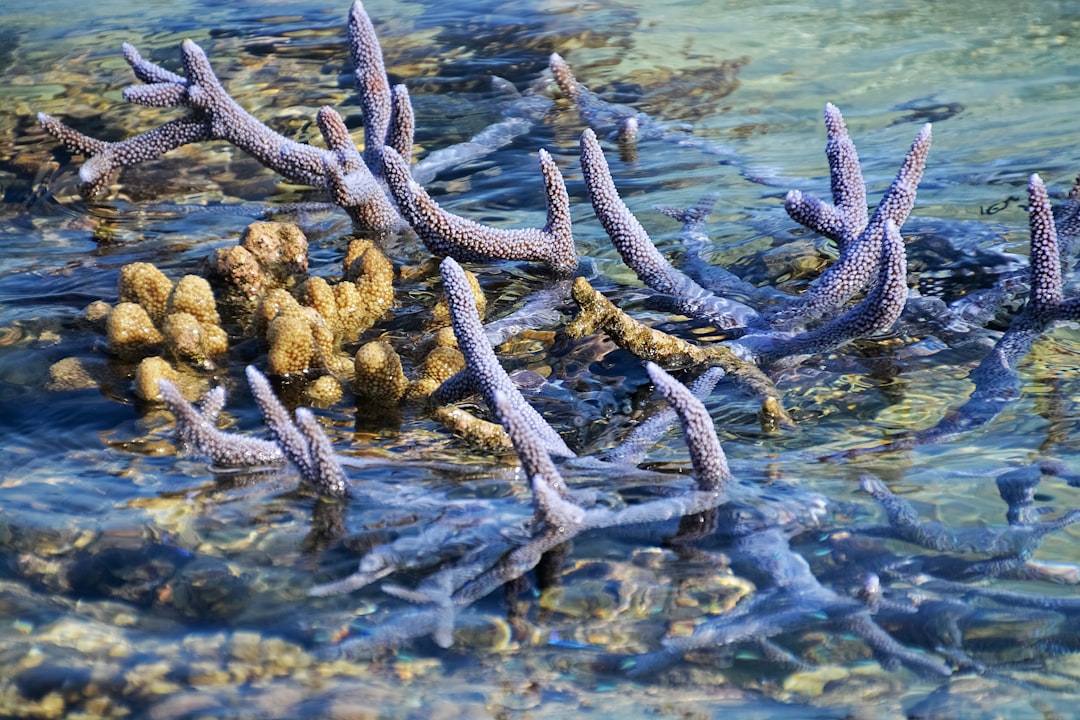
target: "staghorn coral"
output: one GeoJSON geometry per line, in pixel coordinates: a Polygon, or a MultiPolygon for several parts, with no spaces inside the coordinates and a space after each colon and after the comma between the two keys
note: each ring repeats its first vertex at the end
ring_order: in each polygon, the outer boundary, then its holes
{"type": "Polygon", "coordinates": [[[1064,299],[1061,249],[1059,245],[1057,227],[1046,189],[1040,177],[1036,174],[1031,176],[1028,183],[1030,244],[1029,289],[1027,301],[1022,311],[1013,318],[1008,328],[970,375],[975,387],[965,404],[952,408],[935,426],[891,440],[879,446],[848,451],[845,455],[850,457],[937,442],[977,429],[992,421],[1018,394],[1019,374],[1017,368],[1043,333],[1057,322],[1080,319],[1080,298],[1064,299]]]}
{"type": "Polygon", "coordinates": [[[626,206],[617,192],[608,164],[595,133],[590,128],[581,133],[580,154],[583,173],[595,213],[624,261],[646,285],[656,291],[673,297],[677,309],[685,314],[705,318],[720,328],[755,326],[761,322],[755,310],[742,303],[721,297],[707,290],[670,264],[659,252],[637,219],[626,206]]]}
{"type": "Polygon", "coordinates": [[[485,226],[453,215],[440,208],[419,184],[413,180],[405,160],[391,149],[385,149],[383,159],[384,169],[390,190],[405,219],[432,253],[465,261],[494,259],[541,261],[554,272],[561,275],[573,274],[578,264],[572,233],[568,196],[562,176],[550,155],[543,148],[538,152],[547,201],[547,224],[541,229],[509,230],[485,226]]]}
{"type": "MultiPolygon", "coordinates": [[[[620,526],[640,526],[680,518],[702,518],[713,526],[708,534],[684,532],[690,525],[681,520],[677,546],[683,550],[714,533],[730,536],[732,557],[765,577],[741,604],[696,626],[691,635],[666,637],[659,649],[636,655],[605,655],[595,661],[596,668],[647,678],[686,655],[734,645],[754,645],[774,661],[802,669],[813,668],[786,647],[782,638],[821,624],[860,639],[886,667],[902,665],[929,677],[947,677],[978,665],[965,651],[959,626],[934,649],[944,660],[904,644],[894,636],[896,627],[931,622],[936,628],[942,605],[972,594],[1023,614],[1025,608],[1040,608],[1067,615],[1080,611],[1076,601],[973,588],[964,583],[922,573],[918,577],[896,562],[866,576],[854,597],[822,583],[809,563],[792,547],[779,516],[768,521],[771,501],[732,476],[709,415],[696,396],[652,363],[647,371],[683,423],[693,467],[694,489],[620,509],[584,505],[572,495],[530,418],[500,389],[492,395],[532,488],[534,515],[526,524],[503,530],[526,538],[491,546],[490,533],[460,512],[448,512],[418,535],[373,548],[354,575],[310,589],[314,596],[351,592],[398,572],[428,572],[414,589],[385,584],[387,594],[421,605],[385,616],[370,633],[344,642],[335,651],[353,657],[430,633],[441,646],[451,645],[458,615],[481,598],[532,569],[553,548],[582,533],[620,526]],[[905,597],[903,587],[913,583],[943,600],[921,603],[905,597]],[[469,547],[473,536],[490,540],[461,555],[445,546],[451,537],[469,547]],[[730,519],[727,525],[715,524],[718,512],[730,519]],[[890,588],[895,578],[901,589],[890,588]]],[[[209,395],[200,411],[187,404],[167,381],[161,388],[178,419],[177,436],[220,462],[262,465],[288,459],[321,494],[339,498],[351,490],[322,430],[304,410],[297,411],[295,425],[274,397],[266,378],[249,368],[249,380],[275,438],[271,444],[221,433],[211,425],[224,400],[220,392],[209,395]]],[[[1027,511],[1041,473],[1058,473],[1057,467],[1043,466],[1036,472],[1013,472],[1002,475],[997,484],[1010,509],[1007,528],[963,531],[916,521],[913,510],[875,478],[863,478],[863,488],[885,506],[890,526],[853,529],[857,534],[895,536],[952,554],[962,570],[976,573],[1014,571],[1043,536],[1077,520],[1080,510],[1044,523],[1027,511]]]]}
{"type": "Polygon", "coordinates": [[[568,457],[574,454],[554,430],[521,396],[499,363],[490,344],[485,335],[471,287],[463,270],[453,258],[448,257],[439,265],[457,344],[465,359],[465,368],[442,384],[432,395],[432,403],[443,404],[454,402],[475,393],[481,393],[490,408],[494,409],[493,393],[501,391],[529,421],[553,454],[568,457]]]}
{"type": "Polygon", "coordinates": [[[832,206],[798,191],[790,191],[785,200],[785,207],[792,218],[838,243],[841,253],[836,262],[829,266],[805,293],[774,314],[770,321],[781,328],[797,322],[803,324],[839,307],[873,281],[879,270],[883,239],[890,222],[895,225],[897,234],[914,205],[917,188],[922,177],[931,141],[931,125],[926,123],[915,139],[894,181],[886,192],[871,217],[867,219],[866,192],[856,152],[839,110],[829,102],[824,112],[829,138],[826,151],[830,166],[834,202],[832,206]]]}
{"type": "MultiPolygon", "coordinates": [[[[363,113],[365,144],[363,155],[357,149],[340,115],[330,107],[321,107],[315,118],[327,149],[290,140],[264,124],[243,109],[225,90],[201,47],[189,39],[180,44],[185,75],[178,75],[142,58],[134,46],[123,44],[123,56],[142,85],[127,86],[123,96],[130,102],[149,106],[186,108],[187,115],[123,141],[109,142],[89,137],[47,114],[38,114],[39,125],[68,148],[87,157],[80,171],[83,194],[90,198],[101,196],[117,170],[155,158],[183,145],[211,140],[225,140],[248,153],[262,164],[293,181],[327,189],[330,198],[348,214],[358,229],[387,233],[399,230],[403,223],[386,184],[385,154],[399,152],[408,159],[412,144],[414,116],[405,86],[390,87],[377,36],[362,3],[355,0],[350,9],[347,27],[348,44],[363,113]]],[[[576,260],[565,188],[554,162],[541,150],[542,173],[551,205],[545,230],[509,231],[490,229],[499,237],[520,237],[521,241],[516,248],[489,248],[505,259],[542,260],[558,273],[572,273],[576,260]],[[554,248],[538,247],[553,237],[558,241],[554,248]]],[[[507,118],[456,147],[445,148],[417,166],[412,173],[417,178],[432,175],[443,168],[480,157],[508,143],[529,129],[531,113],[510,102],[506,108],[507,118]]],[[[471,222],[440,212],[437,223],[454,228],[471,222]]],[[[427,242],[435,242],[441,231],[420,232],[427,242]]],[[[405,199],[399,177],[397,196],[405,199]]],[[[451,236],[449,248],[462,240],[451,236]]],[[[523,95],[521,105],[532,105],[523,95]]]]}

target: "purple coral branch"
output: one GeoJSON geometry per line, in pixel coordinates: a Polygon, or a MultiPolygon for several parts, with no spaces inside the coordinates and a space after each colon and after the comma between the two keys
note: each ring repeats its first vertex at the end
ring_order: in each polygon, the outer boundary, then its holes
{"type": "Polygon", "coordinates": [[[463,269],[454,259],[448,257],[440,264],[440,269],[454,333],[466,363],[465,369],[449,379],[432,394],[432,401],[438,404],[453,402],[478,391],[505,426],[506,421],[494,401],[496,392],[503,392],[509,399],[515,413],[521,415],[549,453],[563,457],[572,457],[574,454],[540,414],[527,403],[499,363],[490,342],[486,338],[473,295],[463,269]]]}
{"type": "Polygon", "coordinates": [[[889,329],[903,312],[907,297],[906,255],[903,240],[894,221],[889,218],[885,224],[882,255],[879,261],[877,281],[873,288],[862,301],[842,315],[818,328],[789,337],[774,335],[748,335],[734,341],[734,345],[747,349],[760,363],[772,363],[789,356],[827,352],[858,338],[883,332],[889,329]]]}
{"type": "Polygon", "coordinates": [[[347,27],[348,45],[355,72],[355,81],[359,94],[364,121],[365,163],[377,173],[381,167],[382,151],[390,125],[393,104],[381,49],[373,25],[360,0],[354,0],[350,9],[347,27]]]}
{"type": "Polygon", "coordinates": [[[1080,299],[1063,300],[1061,261],[1057,232],[1048,195],[1040,177],[1033,173],[1028,184],[1029,210],[1029,224],[1031,240],[1028,301],[1023,311],[1012,320],[1008,329],[970,375],[975,387],[969,399],[961,405],[952,409],[934,426],[875,447],[848,451],[842,455],[849,457],[938,442],[986,426],[1020,393],[1018,364],[1029,352],[1040,335],[1056,321],[1080,319],[1080,299]]]}
{"type": "Polygon", "coordinates": [[[227,433],[218,429],[215,424],[224,402],[224,389],[219,387],[207,394],[198,409],[185,399],[173,383],[164,379],[159,381],[159,387],[163,401],[176,420],[175,435],[178,441],[189,446],[219,467],[253,467],[283,465],[286,459],[280,447],[273,442],[227,433]]]}
{"type": "Polygon", "coordinates": [[[696,481],[699,489],[706,491],[722,491],[732,478],[723,449],[717,436],[711,417],[699,398],[656,364],[649,362],[646,366],[647,372],[659,391],[670,404],[679,417],[690,453],[696,481]]]}
{"type": "Polygon", "coordinates": [[[544,182],[547,205],[547,222],[544,228],[508,229],[490,227],[450,213],[441,208],[411,176],[407,161],[391,148],[384,148],[383,165],[385,178],[402,214],[431,252],[436,255],[450,257],[463,261],[479,261],[497,259],[542,262],[559,275],[572,274],[577,267],[577,257],[572,234],[569,199],[561,173],[549,154],[543,148],[539,152],[539,163],[544,182]]]}
{"type": "Polygon", "coordinates": [[[581,136],[580,147],[581,164],[591,202],[598,219],[627,266],[634,270],[640,280],[655,291],[674,296],[677,308],[689,315],[706,319],[722,328],[756,326],[762,322],[757,311],[742,303],[715,295],[672,266],[657,249],[645,230],[620,197],[613,180],[608,164],[595,133],[587,128],[581,136]]]}
{"type": "Polygon", "coordinates": [[[850,137],[839,109],[831,103],[827,103],[824,112],[827,131],[826,154],[829,162],[833,205],[829,204],[813,196],[797,190],[790,191],[785,199],[785,208],[791,218],[814,231],[836,241],[841,248],[853,241],[866,226],[868,221],[865,186],[856,149],[850,137]]]}
{"type": "Polygon", "coordinates": [[[335,202],[345,209],[359,227],[377,230],[394,230],[401,224],[397,213],[354,146],[339,115],[325,107],[317,117],[330,151],[284,138],[243,109],[223,88],[201,47],[187,39],[180,46],[186,77],[177,75],[143,59],[134,47],[124,44],[124,56],[139,79],[149,84],[125,88],[124,97],[131,102],[156,107],[186,107],[190,114],[123,141],[106,142],[87,137],[48,115],[39,115],[40,125],[72,151],[84,154],[88,158],[80,170],[84,193],[91,197],[102,193],[113,171],[158,157],[185,144],[210,140],[226,140],[249,154],[262,164],[292,181],[320,187],[327,186],[335,202]]]}
{"type": "Polygon", "coordinates": [[[312,485],[320,495],[337,498],[346,497],[350,490],[349,482],[343,470],[334,457],[329,440],[310,412],[304,409],[298,409],[295,423],[274,392],[267,378],[253,366],[249,366],[246,372],[249,385],[275,441],[285,456],[298,470],[302,478],[312,485]]]}
{"type": "Polygon", "coordinates": [[[830,104],[826,110],[826,124],[829,131],[829,157],[835,206],[831,206],[797,191],[789,193],[786,204],[793,219],[838,241],[841,248],[840,258],[823,272],[804,294],[774,314],[769,321],[778,326],[789,326],[794,323],[805,324],[844,304],[871,283],[879,270],[883,235],[889,220],[900,229],[913,207],[932,139],[930,123],[925,125],[914,140],[901,168],[870,219],[865,219],[865,190],[854,147],[847,135],[840,112],[830,104]]]}

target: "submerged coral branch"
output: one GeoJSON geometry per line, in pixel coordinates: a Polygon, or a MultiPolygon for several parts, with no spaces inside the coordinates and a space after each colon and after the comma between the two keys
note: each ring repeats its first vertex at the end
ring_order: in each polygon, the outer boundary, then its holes
{"type": "MultiPolygon", "coordinates": [[[[1080,509],[1038,519],[1055,508],[1035,507],[1037,482],[1064,471],[1049,461],[1001,474],[996,485],[1007,507],[1005,526],[952,527],[919,519],[914,507],[874,476],[863,477],[860,487],[883,507],[888,524],[847,527],[821,497],[781,483],[741,484],[733,475],[704,401],[724,372],[762,402],[763,426],[791,424],[767,368],[888,332],[901,317],[908,297],[906,253],[900,230],[912,208],[931,144],[930,125],[922,127],[877,209],[870,216],[859,157],[838,108],[825,107],[832,203],[793,189],[784,200],[790,218],[838,244],[841,256],[801,297],[777,302],[778,288],[759,288],[702,260],[710,244],[704,229],[715,195],[689,210],[661,210],[683,224],[689,259],[680,270],[663,256],[618,193],[597,135],[591,128],[580,137],[581,169],[595,214],[624,261],[671,309],[724,329],[724,341],[699,345],[644,326],[577,277],[570,292],[581,311],[565,331],[571,339],[602,330],[618,345],[648,361],[645,370],[669,407],[632,431],[622,446],[593,457],[576,458],[554,426],[523,398],[492,349],[522,328],[556,324],[578,263],[566,182],[550,153],[538,151],[548,214],[544,228],[504,229],[484,226],[445,211],[423,190],[432,173],[517,138],[552,103],[540,93],[503,88],[503,119],[467,142],[412,163],[415,116],[404,85],[391,88],[373,24],[358,0],[350,8],[348,43],[364,118],[365,146],[361,155],[340,114],[326,106],[315,115],[326,149],[286,139],[246,112],[224,89],[199,45],[182,43],[183,75],[167,71],[125,44],[124,57],[142,84],[125,89],[126,100],[153,107],[185,108],[187,115],[120,142],[100,142],[42,114],[40,125],[68,148],[87,157],[79,173],[87,194],[103,192],[115,171],[196,141],[226,140],[289,179],[324,188],[361,229],[397,230],[405,220],[433,254],[446,257],[439,267],[458,351],[439,345],[424,358],[402,358],[386,338],[362,343],[351,362],[358,414],[415,405],[487,449],[514,449],[528,486],[491,499],[385,483],[352,483],[343,468],[366,462],[337,457],[325,429],[308,409],[288,413],[266,377],[250,366],[246,374],[273,441],[242,437],[217,429],[225,392],[216,388],[195,408],[165,379],[159,392],[176,420],[176,439],[223,467],[293,466],[334,511],[326,536],[345,533],[345,498],[410,509],[420,518],[407,530],[378,540],[351,576],[311,588],[312,597],[351,592],[387,577],[386,596],[421,607],[383,613],[370,635],[341,645],[350,654],[429,634],[446,648],[464,611],[500,587],[516,588],[541,561],[557,566],[570,540],[597,530],[639,533],[654,547],[739,574],[740,600],[721,613],[705,610],[689,636],[671,634],[650,652],[605,658],[599,665],[642,676],[697,653],[747,644],[768,661],[801,670],[813,667],[789,642],[818,627],[859,641],[886,669],[901,665],[935,679],[982,668],[953,615],[981,602],[1069,628],[1080,611],[1077,602],[955,583],[1003,575],[1024,579],[1054,575],[1031,557],[1045,536],[1080,520],[1080,509]],[[478,303],[484,296],[457,261],[539,261],[557,277],[514,313],[484,327],[478,303]],[[636,466],[677,417],[682,425],[693,477],[636,466]],[[850,556],[882,537],[928,548],[933,556],[899,558],[878,547],[853,582],[850,556]],[[480,394],[498,425],[449,404],[480,394]],[[663,369],[699,367],[705,372],[687,389],[663,369]],[[822,536],[847,552],[818,553],[822,536]],[[647,477],[647,486],[627,491],[625,479],[647,477]],[[581,489],[574,474],[605,480],[581,489]]],[[[382,318],[393,304],[394,264],[368,241],[351,242],[341,283],[306,277],[306,241],[284,233],[216,254],[211,274],[231,305],[266,328],[268,368],[281,375],[317,370],[349,375],[341,349],[382,318]]],[[[1080,320],[1080,299],[1064,299],[1061,262],[1080,233],[1080,184],[1054,218],[1042,180],[1032,175],[1028,186],[1031,247],[1027,305],[971,376],[976,387],[970,399],[931,429],[896,439],[885,449],[934,442],[989,423],[1019,392],[1017,367],[1040,336],[1058,320],[1080,320]]],[[[228,348],[208,283],[196,277],[173,282],[140,263],[121,271],[119,299],[107,322],[110,352],[129,359],[158,344],[203,371],[217,368],[228,348]],[[214,340],[212,347],[183,342],[201,334],[214,340]]],[[[624,149],[638,140],[662,140],[724,153],[640,112],[605,102],[579,83],[557,53],[549,61],[556,83],[589,125],[615,131],[624,149]]],[[[988,320],[994,301],[952,307],[957,326],[988,320]]],[[[1045,641],[1042,652],[1070,652],[1078,646],[1075,631],[1065,629],[1045,641]]],[[[1004,298],[1013,290],[998,286],[988,296],[1004,298]]],[[[1058,576],[1073,579],[1077,568],[1068,565],[1058,576]]]]}
{"type": "Polygon", "coordinates": [[[752,396],[762,398],[763,404],[762,423],[767,427],[793,426],[793,422],[783,408],[780,397],[773,383],[754,363],[744,360],[725,345],[697,345],[646,326],[623,312],[596,290],[583,278],[576,278],[571,295],[581,308],[577,317],[565,330],[570,337],[577,338],[602,330],[617,344],[642,359],[654,362],[666,368],[674,369],[700,365],[716,365],[726,372],[752,396]]]}
{"type": "MultiPolygon", "coordinates": [[[[489,407],[499,415],[494,399],[496,391],[505,394],[516,409],[522,414],[550,452],[563,457],[572,457],[573,453],[558,434],[523,398],[499,363],[483,329],[472,292],[463,270],[453,258],[445,258],[440,266],[445,292],[451,315],[452,324],[459,348],[465,357],[466,367],[436,390],[431,399],[435,404],[444,404],[456,401],[477,392],[483,395],[489,407]]],[[[500,422],[505,425],[505,418],[499,416],[500,422]]]]}
{"type": "Polygon", "coordinates": [[[1061,260],[1053,214],[1044,184],[1038,175],[1032,175],[1028,185],[1031,244],[1028,299],[1024,310],[1013,319],[1008,329],[991,350],[971,373],[975,388],[965,403],[951,410],[934,426],[876,447],[849,451],[844,455],[853,456],[938,442],[983,427],[993,419],[1020,394],[1018,365],[1027,355],[1040,336],[1057,321],[1080,319],[1080,298],[1063,300],[1061,260]]]}
{"type": "Polygon", "coordinates": [[[240,467],[279,466],[285,463],[286,457],[277,443],[224,432],[216,428],[215,423],[224,402],[224,389],[219,387],[207,395],[201,408],[197,409],[186,401],[174,384],[167,380],[160,380],[159,385],[162,399],[176,420],[175,436],[180,442],[188,445],[196,452],[207,457],[216,465],[223,467],[240,467]]]}
{"type": "Polygon", "coordinates": [[[754,326],[760,322],[760,317],[755,310],[741,303],[718,296],[703,288],[683,273],[675,268],[660,254],[640,223],[623,202],[616,189],[605,157],[594,132],[588,129],[582,133],[580,147],[582,169],[595,213],[623,260],[647,286],[658,292],[673,296],[677,308],[685,314],[706,319],[720,328],[754,326]]]}

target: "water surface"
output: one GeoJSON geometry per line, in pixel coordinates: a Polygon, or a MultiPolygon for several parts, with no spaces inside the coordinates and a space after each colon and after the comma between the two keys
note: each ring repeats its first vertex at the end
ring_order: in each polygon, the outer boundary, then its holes
{"type": "MultiPolygon", "coordinates": [[[[107,201],[88,205],[76,192],[78,162],[36,127],[36,112],[50,113],[94,136],[119,140],[176,114],[124,104],[119,92],[133,80],[118,50],[124,40],[174,70],[183,37],[202,43],[229,91],[244,107],[290,138],[313,140],[315,110],[330,103],[358,128],[360,112],[344,42],[347,3],[336,2],[10,3],[0,3],[0,434],[0,707],[5,715],[178,717],[256,716],[513,717],[777,715],[839,717],[855,712],[1032,716],[1068,712],[1080,695],[1076,657],[1052,646],[1024,672],[970,674],[945,682],[882,667],[852,638],[808,630],[798,647],[822,669],[798,672],[740,649],[735,657],[690,658],[650,681],[595,671],[589,661],[602,650],[627,654],[656,648],[661,637],[720,609],[733,581],[723,570],[680,559],[647,538],[583,537],[556,569],[562,581],[545,592],[495,593],[469,612],[450,651],[423,639],[356,661],[326,660],[319,649],[403,606],[374,587],[341,598],[308,599],[307,587],[350,573],[363,549],[387,534],[411,532],[431,518],[402,509],[349,507],[342,513],[348,541],[319,546],[320,504],[290,480],[250,484],[174,454],[167,412],[134,399],[130,366],[111,359],[83,310],[94,300],[116,301],[118,268],[135,261],[154,262],[172,278],[194,271],[214,249],[231,246],[252,217],[318,195],[285,183],[233,148],[214,142],[125,171],[107,201]],[[104,369],[92,388],[54,389],[49,366],[76,357],[104,369]]],[[[821,112],[826,100],[840,106],[859,150],[872,204],[889,183],[919,126],[934,122],[934,146],[910,223],[912,265],[958,295],[1025,261],[1027,177],[1038,171],[1055,198],[1063,198],[1080,168],[1075,126],[1080,10],[1073,2],[611,2],[373,2],[368,3],[393,80],[410,84],[422,154],[464,139],[502,117],[493,74],[524,88],[541,75],[551,52],[561,53],[588,87],[723,146],[721,156],[668,144],[644,143],[633,162],[609,155],[619,190],[663,249],[678,250],[678,226],[651,206],[688,206],[713,190],[721,196],[709,226],[713,260],[752,273],[762,251],[807,236],[782,211],[787,189],[829,193],[821,112]]],[[[978,353],[894,354],[888,346],[818,358],[777,378],[799,427],[773,436],[760,432],[751,402],[724,383],[707,403],[737,475],[747,482],[787,482],[826,494],[856,521],[880,521],[879,509],[857,489],[861,472],[877,472],[929,518],[968,528],[1005,522],[993,476],[1043,458],[1080,468],[1075,442],[1076,332],[1065,327],[1046,337],[1022,368],[1024,394],[986,428],[956,441],[852,464],[818,461],[828,452],[875,443],[886,433],[929,426],[966,396],[978,353]]],[[[527,134],[483,160],[443,173],[428,187],[446,208],[492,224],[541,225],[544,211],[535,157],[540,146],[550,150],[568,179],[579,253],[593,258],[605,289],[632,301],[637,284],[592,216],[576,159],[581,118],[560,101],[527,134]]],[[[502,498],[509,513],[528,512],[521,479],[417,413],[372,425],[348,396],[320,413],[341,453],[402,456],[395,468],[357,471],[354,479],[421,487],[460,498],[502,498]],[[421,456],[479,468],[475,477],[431,470],[412,462],[421,456]]],[[[598,343],[573,345],[523,344],[506,364],[539,371],[551,381],[541,407],[577,451],[594,452],[615,441],[648,397],[647,376],[636,359],[598,343]]],[[[334,212],[294,216],[312,244],[312,274],[335,275],[350,231],[347,217],[334,212]]],[[[262,431],[241,370],[266,358],[247,346],[214,379],[230,388],[229,412],[239,430],[262,431]]],[[[476,268],[498,312],[541,282],[528,266],[493,264],[476,268]]],[[[399,312],[364,338],[410,333],[410,309],[436,292],[429,280],[398,296],[399,312]]],[[[1044,563],[1077,563],[1077,529],[1048,538],[1036,557],[1044,563]]],[[[996,638],[1045,631],[1004,613],[971,630],[996,638]]],[[[1080,490],[1048,477],[1037,499],[1060,510],[1080,506],[1080,490]]],[[[649,461],[688,472],[689,460],[675,431],[649,461]]],[[[1075,584],[1000,582],[1003,588],[1075,597],[1075,584]]],[[[400,267],[423,263],[423,248],[397,245],[387,251],[400,267]]],[[[635,315],[652,323],[671,320],[637,303],[635,315]]],[[[805,554],[830,555],[804,539],[805,554]]]]}

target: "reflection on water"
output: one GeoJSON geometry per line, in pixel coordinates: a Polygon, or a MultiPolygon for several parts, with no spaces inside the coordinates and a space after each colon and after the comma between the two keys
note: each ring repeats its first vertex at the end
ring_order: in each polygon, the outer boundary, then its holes
{"type": "MultiPolygon", "coordinates": [[[[175,456],[167,413],[132,394],[133,363],[110,357],[86,307],[98,300],[116,303],[119,268],[150,261],[174,279],[193,271],[216,249],[232,247],[250,220],[268,212],[299,223],[310,241],[312,274],[335,275],[351,231],[345,215],[296,205],[321,198],[311,189],[286,184],[239,151],[218,143],[185,147],[158,161],[127,169],[107,201],[90,205],[77,194],[77,163],[36,126],[36,112],[51,113],[91,135],[114,140],[155,126],[171,112],[125,104],[119,91],[132,81],[118,49],[127,40],[154,62],[177,69],[179,41],[189,36],[203,45],[234,98],[277,131],[301,141],[316,138],[315,111],[331,104],[357,129],[360,116],[344,41],[345,2],[182,2],[157,6],[49,1],[0,8],[0,438],[0,709],[23,716],[441,716],[715,715],[730,707],[750,715],[841,716],[873,702],[882,714],[1062,714],[1077,698],[1076,619],[1045,607],[1023,612],[985,602],[941,609],[924,637],[884,610],[881,621],[904,642],[933,654],[935,639],[958,633],[975,671],[948,682],[878,665],[865,644],[813,622],[782,637],[800,663],[785,662],[759,646],[695,653],[650,677],[632,679],[595,661],[603,653],[647,653],[754,594],[752,572],[727,565],[720,540],[695,556],[675,554],[656,533],[589,534],[537,571],[536,584],[494,593],[461,616],[450,651],[424,639],[356,661],[326,657],[325,646],[372,632],[400,603],[373,586],[343,597],[308,599],[307,587],[348,575],[366,550],[418,530],[439,515],[431,508],[329,507],[296,489],[295,477],[212,473],[204,463],[175,456]],[[57,378],[56,364],[73,360],[80,372],[57,378]]],[[[557,50],[591,88],[731,150],[723,157],[654,142],[612,168],[621,191],[663,250],[679,253],[678,225],[650,209],[652,205],[690,206],[710,190],[722,195],[709,227],[711,259],[754,281],[797,290],[827,261],[830,250],[786,219],[781,200],[789,187],[828,193],[820,108],[829,100],[842,108],[859,149],[872,203],[888,183],[919,124],[935,122],[930,162],[907,233],[918,289],[952,299],[1026,263],[1026,178],[1038,171],[1059,199],[1080,169],[1074,133],[1080,13],[1072,2],[622,2],[369,3],[393,80],[408,82],[417,114],[419,154],[463,140],[502,117],[493,75],[525,89],[557,50]]],[[[818,461],[822,456],[933,423],[971,391],[967,376],[981,349],[943,350],[924,337],[872,343],[779,372],[776,381],[800,426],[777,436],[761,433],[752,403],[726,383],[707,402],[737,475],[746,483],[795,484],[831,498],[834,527],[881,522],[879,507],[857,489],[861,473],[878,473],[926,519],[965,529],[1001,524],[1006,514],[994,478],[1035,461],[1060,460],[1068,472],[1042,479],[1036,507],[1080,508],[1080,491],[1067,482],[1080,457],[1073,446],[1076,333],[1065,329],[1042,341],[1022,369],[1026,392],[985,429],[961,440],[850,464],[818,461]]],[[[610,295],[651,325],[680,326],[640,303],[637,286],[591,214],[576,161],[580,116],[559,102],[524,136],[489,157],[442,173],[428,187],[445,208],[502,225],[543,225],[544,208],[534,153],[546,147],[568,177],[579,253],[592,257],[610,295]]],[[[354,480],[485,502],[514,518],[528,513],[521,481],[504,461],[464,445],[420,412],[374,418],[347,395],[320,415],[340,450],[351,456],[400,458],[395,466],[355,470],[354,480]],[[469,472],[431,468],[443,460],[469,472]]],[[[651,399],[639,361],[596,338],[575,342],[547,333],[507,347],[507,365],[545,377],[536,402],[577,451],[595,452],[616,441],[651,399]]],[[[910,562],[911,546],[807,530],[792,545],[832,587],[855,587],[851,572],[891,554],[910,562]]],[[[386,250],[404,276],[394,316],[364,334],[404,343],[420,327],[439,286],[421,248],[391,241],[386,250]]],[[[1076,530],[1063,529],[1040,546],[1030,582],[995,580],[992,588],[1076,597],[1076,530]]],[[[237,345],[214,379],[229,388],[228,422],[255,433],[261,425],[242,381],[244,364],[265,362],[265,351],[251,341],[237,345]]],[[[504,312],[541,282],[531,268],[496,264],[477,268],[494,313],[504,312]]],[[[648,457],[649,468],[687,470],[682,442],[666,442],[648,457]]]]}

